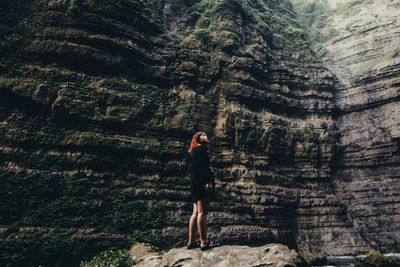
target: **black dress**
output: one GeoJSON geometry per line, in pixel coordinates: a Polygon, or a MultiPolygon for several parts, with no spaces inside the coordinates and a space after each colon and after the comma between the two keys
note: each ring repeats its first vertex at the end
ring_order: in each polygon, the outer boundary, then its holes
{"type": "Polygon", "coordinates": [[[215,184],[213,172],[212,173],[210,158],[204,146],[201,145],[194,148],[193,152],[192,163],[191,190],[192,201],[195,202],[202,199],[207,198],[214,199],[214,192],[215,184]],[[205,185],[210,183],[214,186],[212,192],[207,192],[205,185]]]}

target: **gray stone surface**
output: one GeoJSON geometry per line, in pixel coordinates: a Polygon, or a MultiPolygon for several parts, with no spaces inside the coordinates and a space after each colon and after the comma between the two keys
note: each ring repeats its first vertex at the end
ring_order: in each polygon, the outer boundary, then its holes
{"type": "Polygon", "coordinates": [[[246,267],[255,266],[287,267],[302,266],[309,266],[305,261],[295,250],[291,249],[284,245],[280,244],[270,244],[258,247],[238,246],[222,246],[201,252],[200,248],[188,250],[185,247],[172,249],[164,254],[157,256],[149,249],[142,245],[137,245],[130,249],[130,256],[138,262],[136,266],[140,267],[176,266],[189,267],[214,266],[219,267],[232,266],[248,266],[246,267]]]}

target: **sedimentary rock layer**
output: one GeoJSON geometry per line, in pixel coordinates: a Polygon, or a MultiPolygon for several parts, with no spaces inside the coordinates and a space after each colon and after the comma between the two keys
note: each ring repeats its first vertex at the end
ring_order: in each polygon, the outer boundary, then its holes
{"type": "MultiPolygon", "coordinates": [[[[1,243],[11,253],[16,253],[16,244],[25,227],[42,227],[51,234],[54,229],[83,228],[111,234],[123,234],[126,240],[156,243],[163,246],[184,244],[187,237],[187,223],[192,211],[189,194],[190,159],[187,152],[191,136],[198,130],[205,130],[211,138],[211,153],[216,159],[217,201],[212,204],[208,222],[211,237],[221,237],[225,243],[239,244],[281,242],[311,255],[362,253],[375,246],[371,241],[378,242],[381,249],[396,249],[398,237],[391,242],[387,236],[396,229],[398,195],[394,194],[398,165],[398,138],[392,94],[396,81],[396,67],[376,69],[373,83],[367,82],[370,76],[359,76],[355,87],[335,92],[335,76],[316,59],[289,1],[119,1],[33,1],[27,27],[23,28],[24,40],[1,64],[0,92],[1,96],[1,177],[2,181],[0,222],[4,227],[2,238],[14,241],[1,243]],[[365,138],[374,119],[386,118],[386,114],[392,114],[391,120],[383,120],[375,130],[385,127],[384,143],[378,137],[373,141],[365,138]],[[375,231],[366,239],[367,220],[371,216],[386,236],[375,231]],[[357,98],[357,94],[363,96],[368,92],[380,107],[373,107],[357,98]],[[376,177],[366,176],[369,168],[391,169],[376,177]],[[377,214],[368,202],[372,200],[384,207],[377,214]],[[363,153],[369,160],[358,161],[358,153],[363,153]],[[380,219],[385,215],[395,225],[387,227],[389,221],[380,219]]],[[[67,232],[68,240],[75,240],[76,233],[67,232]]],[[[67,254],[78,255],[73,251],[62,251],[67,254]]],[[[32,258],[32,264],[42,263],[32,258]]],[[[48,253],[60,253],[51,249],[48,253]]]]}
{"type": "MultiPolygon", "coordinates": [[[[398,191],[399,185],[398,178],[400,173],[399,142],[400,127],[399,114],[400,65],[399,48],[399,30],[398,17],[399,1],[351,1],[327,2],[321,8],[326,12],[317,16],[317,10],[299,8],[307,2],[306,7],[315,7],[323,4],[318,1],[295,1],[299,4],[298,12],[301,17],[307,17],[314,23],[306,25],[311,33],[319,26],[322,33],[328,30],[333,33],[328,39],[314,38],[314,45],[320,58],[338,79],[334,92],[335,114],[334,119],[338,128],[338,135],[335,168],[332,174],[332,187],[342,206],[346,207],[344,213],[353,234],[347,237],[351,242],[386,251],[398,251],[399,237],[398,211],[400,203],[398,191]]],[[[345,253],[345,247],[341,253],[345,253]]]]}

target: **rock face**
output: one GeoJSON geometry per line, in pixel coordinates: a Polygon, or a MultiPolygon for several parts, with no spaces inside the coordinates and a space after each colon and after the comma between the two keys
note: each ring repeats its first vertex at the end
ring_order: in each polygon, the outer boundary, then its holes
{"type": "MultiPolygon", "coordinates": [[[[0,70],[0,155],[1,159],[0,224],[4,226],[0,236],[7,261],[18,259],[19,241],[29,248],[26,255],[42,249],[53,255],[65,254],[78,257],[82,252],[64,250],[57,245],[46,251],[45,244],[34,242],[35,234],[25,232],[25,227],[40,227],[52,241],[73,239],[80,229],[94,229],[102,233],[121,234],[126,240],[155,243],[161,246],[183,245],[187,238],[187,225],[192,207],[189,196],[190,159],[187,152],[191,137],[198,130],[206,131],[211,138],[211,151],[216,161],[217,201],[212,204],[208,220],[210,235],[219,237],[229,244],[264,244],[270,242],[284,243],[311,258],[328,255],[360,254],[375,248],[386,252],[399,249],[399,152],[398,57],[392,57],[357,76],[353,71],[340,72],[335,70],[359,65],[357,60],[339,60],[345,40],[365,40],[356,36],[324,44],[328,52],[315,55],[289,1],[212,0],[190,1],[105,0],[101,1],[50,1],[37,0],[10,4],[10,12],[3,12],[6,18],[24,6],[28,14],[15,25],[15,19],[4,20],[0,70]],[[325,67],[320,61],[333,62],[325,67]]],[[[32,258],[32,265],[47,264],[46,258],[32,258]]],[[[82,251],[94,245],[89,243],[81,246],[82,251]]],[[[383,40],[380,51],[387,51],[383,40]]],[[[113,242],[105,239],[102,247],[113,242]]]]}
{"type": "Polygon", "coordinates": [[[395,233],[399,232],[398,213],[394,211],[400,208],[398,192],[400,169],[399,137],[400,133],[399,105],[400,79],[399,33],[398,12],[392,12],[400,8],[400,1],[326,1],[293,1],[300,17],[309,19],[309,24],[304,26],[312,33],[317,31],[333,33],[323,38],[314,35],[314,48],[319,57],[337,78],[334,96],[335,112],[334,119],[337,126],[339,136],[336,143],[335,168],[331,175],[332,185],[339,203],[344,206],[349,228],[355,233],[344,238],[345,234],[339,234],[336,230],[332,232],[339,236],[344,249],[336,252],[338,254],[345,254],[346,246],[356,243],[361,247],[374,247],[385,251],[398,250],[399,238],[395,233]],[[324,10],[323,14],[317,14],[317,8],[324,10]]]}
{"type": "Polygon", "coordinates": [[[183,266],[197,266],[195,267],[205,266],[273,266],[271,267],[309,266],[301,256],[296,251],[288,249],[288,247],[280,244],[270,244],[260,247],[236,246],[221,246],[204,252],[199,249],[186,250],[186,247],[173,249],[162,255],[151,251],[149,248],[142,245],[137,245],[131,248],[130,252],[130,256],[138,262],[137,266],[183,266]]]}

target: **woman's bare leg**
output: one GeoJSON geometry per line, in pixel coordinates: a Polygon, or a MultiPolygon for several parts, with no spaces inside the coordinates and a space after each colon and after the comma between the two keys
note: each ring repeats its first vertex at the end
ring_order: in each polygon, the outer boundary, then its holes
{"type": "Polygon", "coordinates": [[[194,243],[196,238],[197,226],[197,218],[198,212],[197,203],[193,203],[193,213],[190,219],[189,224],[189,240],[188,245],[194,243]]]}
{"type": "Polygon", "coordinates": [[[208,198],[197,201],[198,214],[197,217],[197,226],[199,231],[201,244],[201,247],[205,246],[207,242],[207,219],[206,217],[208,212],[209,204],[209,199],[208,198]]]}

